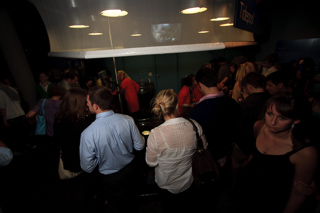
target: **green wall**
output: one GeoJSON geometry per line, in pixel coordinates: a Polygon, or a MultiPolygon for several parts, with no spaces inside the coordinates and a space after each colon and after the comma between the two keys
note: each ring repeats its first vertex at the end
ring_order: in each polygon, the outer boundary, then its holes
{"type": "MultiPolygon", "coordinates": [[[[227,60],[231,60],[235,56],[231,54],[229,56],[225,55],[230,51],[223,50],[217,50],[213,51],[193,52],[188,53],[166,54],[157,55],[135,56],[115,58],[117,70],[124,70],[133,79],[138,82],[142,79],[150,79],[153,83],[157,93],[163,89],[172,88],[177,94],[182,86],[181,81],[182,78],[189,74],[195,74],[202,64],[209,62],[213,58],[217,58],[221,56],[225,57],[227,60]]],[[[113,79],[115,79],[113,58],[107,58],[105,59],[94,59],[97,60],[102,60],[106,69],[112,72],[113,79]]],[[[90,70],[92,68],[86,62],[86,70],[90,70]]],[[[234,54],[238,54],[237,50],[234,54]]]]}

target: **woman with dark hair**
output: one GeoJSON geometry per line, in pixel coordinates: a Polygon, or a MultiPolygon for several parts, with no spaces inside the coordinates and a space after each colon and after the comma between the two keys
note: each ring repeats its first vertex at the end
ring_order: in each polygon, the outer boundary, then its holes
{"type": "Polygon", "coordinates": [[[88,109],[86,102],[87,94],[86,90],[79,88],[70,88],[67,92],[63,99],[58,112],[56,116],[56,121],[54,126],[55,136],[55,140],[60,146],[61,153],[61,157],[63,164],[64,169],[73,172],[77,173],[82,171],[80,164],[79,150],[80,140],[80,136],[83,130],[94,120],[95,116],[91,115],[88,109]]]}
{"type": "Polygon", "coordinates": [[[225,77],[222,81],[219,82],[217,86],[219,90],[222,90],[226,95],[231,96],[233,87],[234,87],[235,83],[235,77],[237,73],[238,67],[239,66],[235,63],[231,63],[229,66],[230,71],[229,75],[225,77]]]}
{"type": "Polygon", "coordinates": [[[37,103],[27,114],[26,116],[27,118],[31,118],[40,113],[41,107],[44,100],[45,100],[44,111],[45,111],[46,125],[46,135],[51,137],[54,135],[53,124],[54,126],[55,115],[58,110],[61,103],[61,100],[64,96],[66,92],[64,88],[60,86],[56,85],[52,85],[48,90],[49,94],[49,98],[47,99],[41,98],[37,103]]]}
{"type": "Polygon", "coordinates": [[[299,97],[288,94],[281,93],[270,98],[267,102],[263,111],[264,119],[256,122],[254,126],[254,130],[256,138],[256,149],[253,154],[251,160],[244,169],[242,174],[236,184],[235,190],[238,193],[235,200],[243,212],[309,212],[311,211],[303,208],[311,205],[302,205],[307,203],[311,191],[318,160],[318,156],[316,148],[311,143],[308,132],[308,126],[311,113],[311,108],[307,99],[303,96],[299,97]]]}
{"type": "Polygon", "coordinates": [[[179,92],[178,94],[179,104],[178,112],[180,117],[189,117],[189,115],[190,111],[201,98],[203,95],[200,91],[197,82],[196,82],[193,74],[191,74],[186,76],[183,80],[183,86],[179,92]]]}

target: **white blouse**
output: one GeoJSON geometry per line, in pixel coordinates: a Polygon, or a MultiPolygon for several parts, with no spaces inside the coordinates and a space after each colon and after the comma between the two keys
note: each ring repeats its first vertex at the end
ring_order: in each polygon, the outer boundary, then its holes
{"type": "MultiPolygon", "coordinates": [[[[192,125],[189,121],[180,117],[167,120],[157,128],[152,129],[148,137],[146,151],[146,161],[148,165],[155,168],[155,180],[159,187],[163,189],[166,189],[172,193],[177,194],[186,190],[190,187],[193,181],[191,164],[193,154],[196,148],[196,135],[192,125]]],[[[197,122],[193,120],[203,141],[205,149],[207,147],[207,143],[201,127],[197,122]]]]}

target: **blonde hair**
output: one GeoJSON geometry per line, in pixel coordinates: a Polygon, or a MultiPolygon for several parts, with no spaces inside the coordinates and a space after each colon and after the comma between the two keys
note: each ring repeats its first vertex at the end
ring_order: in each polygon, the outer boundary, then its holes
{"type": "Polygon", "coordinates": [[[249,73],[251,72],[255,72],[256,70],[254,64],[251,62],[248,62],[241,64],[236,74],[235,80],[237,81],[241,81],[244,77],[245,76],[249,73]]]}
{"type": "Polygon", "coordinates": [[[159,119],[163,116],[171,115],[173,114],[177,114],[177,110],[178,98],[177,94],[172,90],[174,89],[168,89],[160,91],[156,97],[153,102],[153,107],[152,111],[159,119]]]}
{"type": "Polygon", "coordinates": [[[129,77],[128,75],[125,71],[121,70],[120,70],[116,73],[119,75],[125,75],[123,76],[129,79],[131,79],[130,75],[129,77]]]}

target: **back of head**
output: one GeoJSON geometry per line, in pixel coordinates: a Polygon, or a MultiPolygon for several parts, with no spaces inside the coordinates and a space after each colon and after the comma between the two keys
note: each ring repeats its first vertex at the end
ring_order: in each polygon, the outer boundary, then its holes
{"type": "Polygon", "coordinates": [[[244,77],[245,76],[249,73],[252,72],[256,72],[256,70],[255,65],[251,62],[246,62],[242,64],[241,64],[237,72],[236,77],[236,81],[241,81],[244,77]]]}
{"type": "Polygon", "coordinates": [[[220,56],[219,58],[218,56],[217,63],[220,65],[226,63],[227,61],[224,57],[220,56]]]}
{"type": "Polygon", "coordinates": [[[153,107],[152,111],[159,119],[163,116],[177,114],[178,97],[176,93],[171,89],[168,89],[160,91],[156,97],[153,102],[153,107]]]}
{"type": "Polygon", "coordinates": [[[66,118],[71,119],[69,120],[75,121],[80,120],[85,118],[87,114],[87,109],[86,100],[87,94],[86,90],[85,90],[81,88],[70,88],[66,93],[63,98],[61,103],[60,108],[57,114],[57,120],[60,121],[66,118]]]}
{"type": "Polygon", "coordinates": [[[113,99],[112,93],[110,91],[107,87],[103,86],[97,86],[90,88],[88,92],[90,102],[92,103],[90,104],[97,104],[101,110],[106,110],[110,109],[111,103],[113,99]]]}
{"type": "Polygon", "coordinates": [[[183,85],[184,85],[189,87],[193,85],[193,83],[194,75],[192,74],[188,75],[183,79],[183,85]]]}
{"type": "Polygon", "coordinates": [[[255,88],[264,88],[265,86],[265,77],[262,75],[255,72],[250,72],[243,78],[241,82],[241,86],[245,87],[245,86],[249,84],[255,88]]]}
{"type": "Polygon", "coordinates": [[[280,84],[278,83],[283,83],[286,87],[288,84],[289,78],[286,74],[286,73],[281,71],[277,71],[275,72],[274,72],[270,74],[266,77],[266,82],[270,81],[271,82],[276,85],[280,84]]]}
{"type": "Polygon", "coordinates": [[[54,96],[60,96],[60,99],[62,99],[66,93],[66,91],[64,87],[57,85],[53,85],[51,86],[50,86],[48,90],[49,96],[51,99],[54,96]]]}
{"type": "Polygon", "coordinates": [[[267,65],[271,67],[272,66],[277,65],[277,64],[279,61],[279,56],[277,54],[273,53],[268,55],[264,58],[263,63],[263,64],[267,65]]]}
{"type": "Polygon", "coordinates": [[[73,79],[75,79],[73,78],[78,77],[78,75],[75,71],[71,70],[67,72],[66,72],[64,76],[65,79],[70,79],[68,78],[73,79]]]}
{"type": "Polygon", "coordinates": [[[201,68],[197,73],[196,72],[195,79],[198,83],[200,82],[207,87],[215,87],[217,86],[217,82],[218,72],[215,70],[208,68],[201,68]]]}

